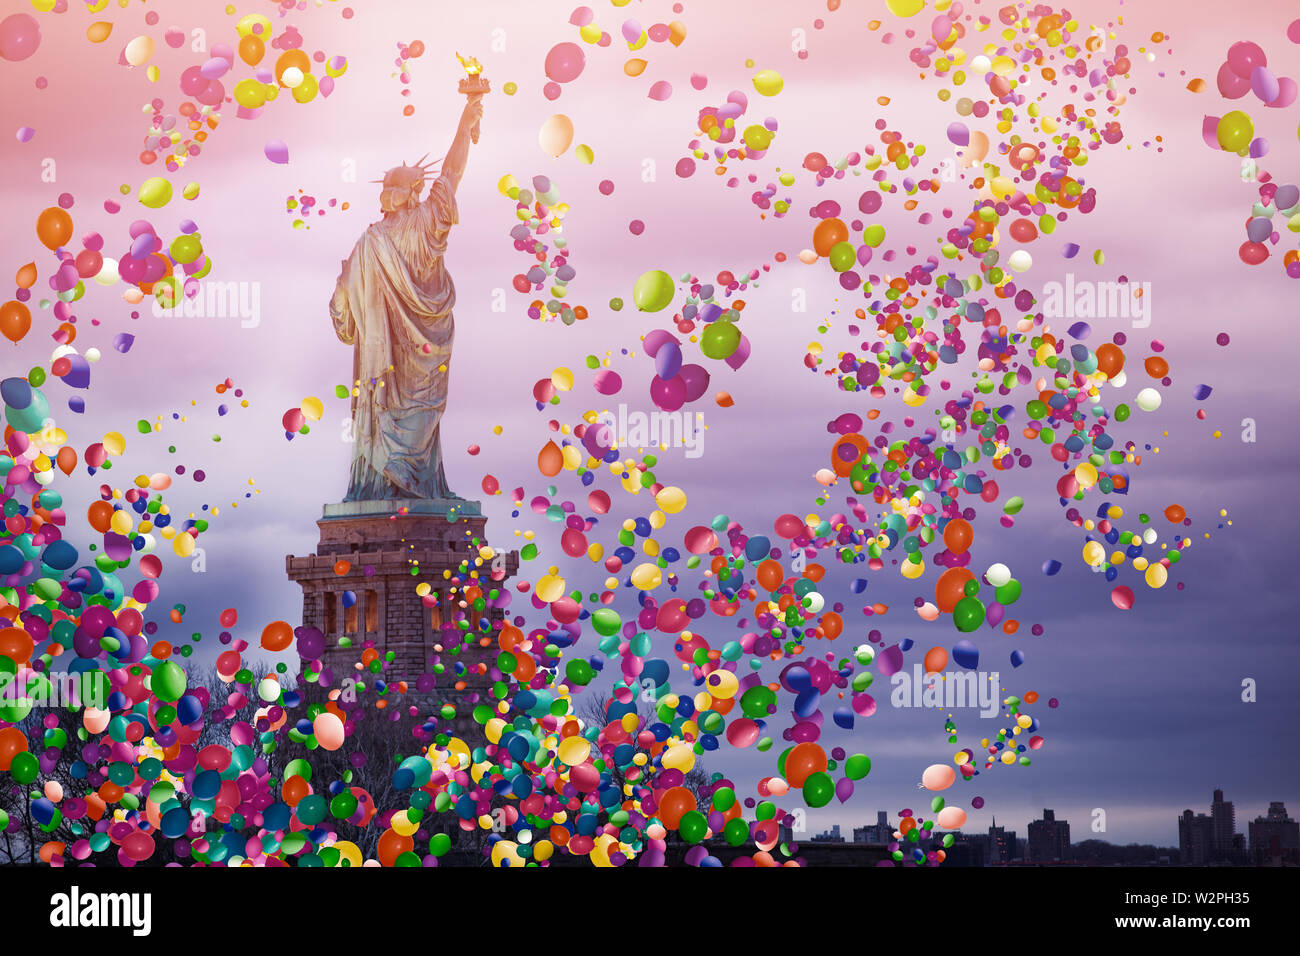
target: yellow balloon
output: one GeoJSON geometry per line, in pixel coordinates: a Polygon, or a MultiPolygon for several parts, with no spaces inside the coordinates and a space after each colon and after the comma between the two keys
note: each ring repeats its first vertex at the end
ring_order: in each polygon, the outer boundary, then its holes
{"type": "Polygon", "coordinates": [[[1166,567],[1162,564],[1157,562],[1149,565],[1145,572],[1145,581],[1152,589],[1158,589],[1164,586],[1168,579],[1168,573],[1166,567]]]}
{"type": "Polygon", "coordinates": [[[647,591],[652,590],[660,585],[662,579],[661,570],[657,565],[650,563],[642,563],[633,570],[631,577],[631,582],[634,587],[640,590],[647,591]]]}
{"type": "Polygon", "coordinates": [[[558,748],[557,754],[560,761],[570,766],[576,766],[583,763],[588,759],[591,749],[590,742],[580,736],[572,736],[562,740],[558,748]]]}
{"type": "Polygon", "coordinates": [[[751,78],[756,91],[765,96],[775,96],[783,90],[783,77],[776,70],[761,70],[751,78]]]}
{"type": "Polygon", "coordinates": [[[667,749],[662,756],[662,765],[666,768],[679,770],[684,774],[689,772],[694,767],[696,759],[693,748],[690,744],[677,744],[667,749]]]}
{"type": "Polygon", "coordinates": [[[233,94],[236,101],[239,105],[249,109],[255,109],[261,107],[266,101],[267,95],[265,85],[252,78],[245,78],[235,84],[233,94]]]}
{"type": "Polygon", "coordinates": [[[660,509],[669,514],[676,514],[683,510],[687,503],[687,496],[681,488],[674,486],[666,486],[656,496],[656,503],[660,509]]]}
{"type": "Polygon", "coordinates": [[[566,586],[565,578],[556,575],[546,574],[539,579],[536,585],[535,592],[538,599],[546,603],[554,602],[564,595],[566,586]]]}
{"type": "Polygon", "coordinates": [[[923,9],[924,5],[923,0],[887,0],[887,5],[891,13],[900,17],[910,17],[915,15],[923,9]]]}
{"type": "Polygon", "coordinates": [[[1099,542],[1095,541],[1089,541],[1084,545],[1082,553],[1083,558],[1086,564],[1094,567],[1099,566],[1104,562],[1105,556],[1105,550],[1099,542]]]}
{"type": "Polygon", "coordinates": [[[1096,484],[1099,478],[1097,468],[1089,462],[1081,462],[1076,468],[1074,473],[1076,481],[1081,488],[1089,488],[1096,484]]]}

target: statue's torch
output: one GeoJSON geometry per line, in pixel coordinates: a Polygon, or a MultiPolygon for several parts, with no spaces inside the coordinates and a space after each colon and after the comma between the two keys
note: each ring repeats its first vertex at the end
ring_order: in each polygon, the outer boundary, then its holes
{"type": "MultiPolygon", "coordinates": [[[[475,57],[466,58],[457,53],[456,55],[467,75],[459,84],[459,92],[469,97],[482,96],[490,91],[489,82],[482,75],[482,66],[475,57]]],[[[477,145],[480,132],[480,124],[477,120],[471,130],[471,141],[477,145]]]]}

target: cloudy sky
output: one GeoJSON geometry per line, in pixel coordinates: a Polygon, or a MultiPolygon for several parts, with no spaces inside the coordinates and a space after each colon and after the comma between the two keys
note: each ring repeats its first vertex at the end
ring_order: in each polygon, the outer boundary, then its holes
{"type": "MultiPolygon", "coordinates": [[[[68,192],[78,233],[101,231],[110,256],[125,250],[128,220],[147,217],[162,234],[193,218],[220,280],[258,284],[261,321],[132,317],[117,288],[93,288],[78,306],[78,348],[102,350],[83,416],[66,411],[67,388],[50,384],[51,405],[78,448],[120,430],[130,445],[109,476],[74,475],[64,491],[75,519],[100,482],[187,466],[165,498],[181,511],[217,506],[202,574],[169,560],[162,603],[187,605],[186,625],[215,647],[217,610],[237,605],[251,641],[267,620],[298,618],[301,597],[284,575],[284,555],[312,552],[322,503],[341,499],[347,480],[346,405],[331,395],[351,374],[351,351],[333,338],[327,307],[341,261],[378,211],[376,177],[395,163],[447,150],[462,106],[454,50],[479,56],[494,87],[459,195],[461,218],[446,258],[458,289],[451,396],[442,436],[452,488],[477,499],[483,474],[494,474],[508,494],[483,500],[492,543],[516,548],[515,532],[537,529],[546,555],[559,556],[554,528],[530,512],[513,518],[509,489],[545,490],[534,464],[550,418],[607,406],[581,371],[586,355],[613,356],[629,407],[647,410],[650,364],[638,347],[655,318],[606,306],[648,268],[706,276],[773,265],[744,296],[753,357],[738,373],[716,364],[711,390],[728,389],[735,407],[702,406],[708,431],[701,458],[666,452],[656,473],[690,495],[661,538],[679,548],[684,530],[722,513],[763,534],[777,514],[843,510],[817,507],[813,472],[829,464],[828,420],[868,406],[802,364],[809,342],[845,348],[843,313],[863,301],[841,291],[826,266],[802,266],[794,255],[811,244],[810,205],[831,197],[851,208],[866,178],[817,190],[800,170],[787,218],[760,220],[745,184],[730,190],[706,166],[686,181],[672,172],[695,131],[696,112],[744,89],[755,121],[775,117],[779,135],[755,170],[760,188],[815,149],[833,160],[878,141],[877,118],[938,158],[952,153],[944,132],[957,114],[907,62],[907,26],[926,31],[931,13],[901,24],[880,1],[788,2],[761,14],[745,2],[593,4],[597,23],[616,36],[610,48],[587,47],[587,67],[553,104],[542,95],[542,61],[554,43],[578,39],[569,3],[426,1],[311,5],[289,17],[310,50],[349,58],[332,96],[301,105],[282,97],[249,122],[229,114],[175,183],[200,182],[200,198],[148,211],[118,191],[156,173],[139,164],[151,97],[178,106],[177,74],[208,55],[159,45],[160,83],[117,63],[122,40],[169,26],[204,30],[207,46],[235,38],[223,2],[192,0],[105,11],[116,31],[102,46],[86,42],[86,13],[40,14],[42,46],[29,60],[1,63],[3,129],[35,128],[31,142],[1,138],[4,268],[50,261],[26,224],[68,192]],[[564,229],[577,273],[568,295],[592,314],[576,327],[530,321],[509,280],[529,264],[510,244],[515,209],[495,188],[504,174],[550,176],[571,208],[564,229]],[[642,77],[624,77],[619,25],[630,15],[645,25],[681,18],[689,29],[682,45],[649,43],[642,77]],[[541,153],[537,128],[552,112],[566,112],[595,163],[541,153]],[[307,396],[322,397],[327,415],[308,435],[285,442],[280,416],[307,396]],[[530,388],[559,366],[580,373],[560,408],[536,411],[530,388]],[[300,190],[338,206],[295,231],[284,200],[300,190]],[[393,63],[399,42],[424,41],[404,99],[393,63]],[[755,96],[749,77],[761,67],[781,71],[786,88],[772,100],[755,96]],[[269,164],[262,147],[271,138],[288,144],[289,164],[269,164]],[[248,409],[214,391],[227,378],[245,393],[248,409]],[[134,422],[162,415],[162,432],[139,437],[134,422]],[[128,355],[111,350],[120,331],[138,336],[128,355]],[[674,86],[662,103],[646,97],[657,79],[674,86]],[[117,217],[102,211],[107,198],[127,206],[117,217]],[[801,29],[809,56],[794,55],[801,29]],[[491,308],[503,288],[508,310],[491,308]]],[[[1260,42],[1278,74],[1300,72],[1300,49],[1284,35],[1295,10],[1278,1],[1225,8],[1164,1],[1123,5],[1081,0],[1070,11],[1087,24],[1126,19],[1119,40],[1154,51],[1154,63],[1135,55],[1122,144],[1099,151],[1084,171],[1099,203],[1038,244],[1027,287],[1065,278],[1151,282],[1152,324],[1144,330],[1096,321],[1093,344],[1126,330],[1136,361],[1152,338],[1163,341],[1173,380],[1160,411],[1132,418],[1116,437],[1151,446],[1123,504],[1130,516],[1180,502],[1192,518],[1193,547],[1159,593],[1122,568],[1139,601],[1128,614],[1111,606],[1108,585],[1081,564],[1082,533],[1064,521],[1054,488],[1060,473],[1042,449],[1033,466],[998,483],[1027,502],[1013,530],[999,528],[991,508],[977,519],[973,568],[1004,562],[1024,584],[1017,639],[981,630],[981,668],[1000,671],[1003,690],[1059,698],[1059,709],[1036,708],[1047,742],[1029,768],[994,768],[952,793],[986,798],[967,830],[998,820],[1018,829],[1049,806],[1083,839],[1097,807],[1106,811],[1104,839],[1177,844],[1176,814],[1206,807],[1216,786],[1236,802],[1239,828],[1277,799],[1300,811],[1293,727],[1298,716],[1296,520],[1285,499],[1297,463],[1292,329],[1300,283],[1285,277],[1278,259],[1250,269],[1236,257],[1256,187],[1242,180],[1237,157],[1207,148],[1200,135],[1202,116],[1226,111],[1212,80],[1231,41],[1260,42]],[[1058,250],[1068,240],[1085,251],[1067,264],[1058,250]],[[1052,579],[1038,570],[1051,557],[1065,565],[1052,579]],[[1205,94],[1185,90],[1192,76],[1210,81],[1205,94]],[[1213,385],[1210,401],[1193,401],[1196,384],[1213,385]],[[1244,680],[1256,682],[1257,701],[1242,702],[1244,680]],[[1027,659],[1013,674],[1007,656],[1016,647],[1027,659]],[[1244,419],[1253,420],[1257,441],[1242,441],[1244,419]]],[[[813,827],[850,826],[928,802],[915,788],[926,765],[952,759],[941,712],[883,707],[849,733],[830,726],[822,743],[870,754],[874,768],[849,802],[810,813],[813,827]]],[[[868,623],[848,586],[854,574],[831,574],[822,592],[847,606],[838,658],[880,626],[887,642],[952,645],[951,623],[925,624],[907,610],[917,594],[932,595],[933,571],[915,585],[887,564],[864,596],[894,609],[868,623]]],[[[1273,148],[1261,165],[1282,177],[1300,168],[1296,109],[1266,110],[1252,97],[1241,101],[1273,148]]],[[[18,347],[0,346],[8,376],[48,362],[54,318],[36,309],[32,332],[18,347]]],[[[774,751],[711,755],[705,764],[748,788],[776,768],[774,751]]],[[[890,245],[929,253],[938,230],[886,203],[890,245]]],[[[963,710],[954,715],[964,746],[1001,725],[963,710]]],[[[565,564],[585,592],[601,588],[599,567],[565,564]]],[[[702,629],[715,648],[743,631],[717,618],[702,629]]],[[[966,186],[952,185],[931,208],[968,209],[966,186]]],[[[649,511],[604,479],[622,517],[649,511]]],[[[586,495],[567,472],[555,500],[586,495]]],[[[904,414],[886,401],[881,420],[904,414]]]]}

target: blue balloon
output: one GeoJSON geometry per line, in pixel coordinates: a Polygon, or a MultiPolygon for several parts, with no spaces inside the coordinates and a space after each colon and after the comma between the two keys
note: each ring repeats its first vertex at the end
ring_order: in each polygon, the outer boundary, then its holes
{"type": "Polygon", "coordinates": [[[25,379],[20,377],[12,377],[0,381],[0,397],[6,405],[16,410],[26,409],[31,402],[32,396],[32,389],[29,382],[25,379]]]}

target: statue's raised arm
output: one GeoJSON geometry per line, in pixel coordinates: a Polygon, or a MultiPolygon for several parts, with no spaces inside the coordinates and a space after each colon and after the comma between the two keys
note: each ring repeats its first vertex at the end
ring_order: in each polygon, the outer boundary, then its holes
{"type": "Polygon", "coordinates": [[[471,143],[476,142],[478,126],[483,113],[482,94],[470,94],[451,146],[443,161],[440,178],[444,179],[451,192],[455,192],[465,169],[471,143]]]}

